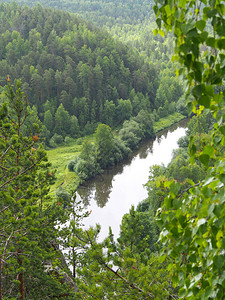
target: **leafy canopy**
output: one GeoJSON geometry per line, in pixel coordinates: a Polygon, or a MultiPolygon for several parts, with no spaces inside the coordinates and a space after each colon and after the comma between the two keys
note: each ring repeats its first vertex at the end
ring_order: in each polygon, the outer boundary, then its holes
{"type": "Polygon", "coordinates": [[[161,239],[164,245],[164,255],[170,255],[175,261],[169,265],[169,269],[174,269],[173,282],[180,287],[179,297],[187,299],[223,299],[225,294],[225,266],[224,249],[225,241],[223,233],[225,228],[224,188],[225,180],[224,139],[225,132],[224,117],[224,100],[225,92],[223,88],[225,72],[224,64],[225,58],[224,52],[225,48],[225,22],[224,18],[225,8],[223,1],[217,0],[205,0],[193,1],[183,0],[177,1],[171,0],[159,1],[155,0],[154,10],[156,15],[158,28],[154,33],[164,34],[163,29],[174,32],[175,38],[175,53],[173,59],[180,63],[180,68],[176,73],[183,76],[187,83],[187,93],[188,109],[198,115],[204,110],[210,110],[216,120],[213,128],[210,141],[197,151],[194,139],[190,136],[189,147],[192,162],[198,160],[206,166],[207,176],[203,181],[197,184],[192,183],[191,187],[181,193],[181,183],[170,181],[163,183],[165,187],[169,188],[169,195],[165,198],[163,206],[159,213],[159,222],[162,226],[161,239]]]}

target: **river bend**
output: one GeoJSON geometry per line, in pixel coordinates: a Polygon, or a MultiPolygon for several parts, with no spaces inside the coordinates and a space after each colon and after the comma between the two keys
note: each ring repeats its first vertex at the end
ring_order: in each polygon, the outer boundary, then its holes
{"type": "Polygon", "coordinates": [[[101,240],[107,236],[109,227],[110,225],[116,238],[118,238],[121,221],[124,214],[129,212],[132,205],[136,207],[138,203],[147,197],[147,191],[144,185],[148,180],[150,166],[157,164],[163,164],[166,166],[171,161],[174,149],[179,148],[177,143],[180,137],[184,136],[187,124],[186,120],[178,123],[166,130],[159,133],[154,141],[152,140],[146,141],[140,145],[139,149],[127,160],[120,164],[107,170],[102,174],[87,182],[79,188],[77,197],[82,199],[85,206],[91,212],[89,217],[84,220],[85,226],[93,226],[97,223],[101,225],[101,230],[99,238],[101,240]]]}

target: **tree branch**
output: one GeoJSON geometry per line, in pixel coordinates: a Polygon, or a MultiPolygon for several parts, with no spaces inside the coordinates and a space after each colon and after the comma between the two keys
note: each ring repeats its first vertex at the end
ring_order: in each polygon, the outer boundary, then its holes
{"type": "Polygon", "coordinates": [[[131,283],[123,277],[116,272],[118,271],[115,271],[106,264],[104,263],[105,268],[106,268],[119,278],[122,280],[133,289],[135,289],[142,293],[146,294],[149,296],[147,297],[154,298],[155,298],[155,296],[148,292],[143,291],[143,290],[132,283],[131,283]]]}

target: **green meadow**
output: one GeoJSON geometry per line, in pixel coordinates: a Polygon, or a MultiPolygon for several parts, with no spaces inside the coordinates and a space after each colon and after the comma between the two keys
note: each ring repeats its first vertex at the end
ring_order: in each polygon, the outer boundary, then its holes
{"type": "Polygon", "coordinates": [[[56,171],[56,179],[55,183],[51,187],[51,194],[61,186],[65,189],[67,190],[71,190],[75,188],[79,185],[79,179],[77,175],[73,172],[70,172],[67,167],[68,162],[74,158],[74,157],[80,153],[81,149],[81,145],[77,145],[75,141],[73,144],[66,145],[60,146],[54,149],[49,150],[47,151],[48,159],[51,164],[51,168],[56,171]]]}

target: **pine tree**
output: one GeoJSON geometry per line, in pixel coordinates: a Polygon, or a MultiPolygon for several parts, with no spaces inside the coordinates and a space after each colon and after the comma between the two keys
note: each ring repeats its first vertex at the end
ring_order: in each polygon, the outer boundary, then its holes
{"type": "Polygon", "coordinates": [[[58,296],[64,294],[69,294],[70,287],[65,283],[62,284],[62,277],[63,271],[58,271],[61,267],[57,260],[62,256],[59,251],[56,251],[52,245],[57,242],[57,235],[55,226],[61,215],[59,208],[57,213],[48,203],[49,199],[48,194],[49,184],[54,175],[49,171],[45,152],[38,140],[40,138],[36,135],[26,136],[22,134],[24,125],[27,117],[27,103],[23,96],[21,89],[21,84],[19,81],[15,92],[8,81],[6,93],[8,104],[2,104],[0,111],[0,148],[1,152],[0,159],[0,232],[1,236],[0,247],[0,299],[6,298],[29,299],[44,299],[51,296],[58,296]]]}
{"type": "Polygon", "coordinates": [[[97,242],[98,233],[100,229],[98,225],[95,229],[91,228],[78,237],[82,243],[86,242],[83,246],[85,250],[80,260],[80,264],[77,268],[77,281],[79,289],[77,296],[78,299],[133,299],[171,299],[176,297],[176,293],[171,287],[170,272],[164,270],[167,262],[161,264],[157,257],[150,254],[147,244],[148,237],[141,240],[139,236],[144,227],[141,224],[141,215],[132,207],[129,214],[124,216],[121,226],[120,238],[115,242],[111,229],[107,238],[101,243],[97,242]]]}

